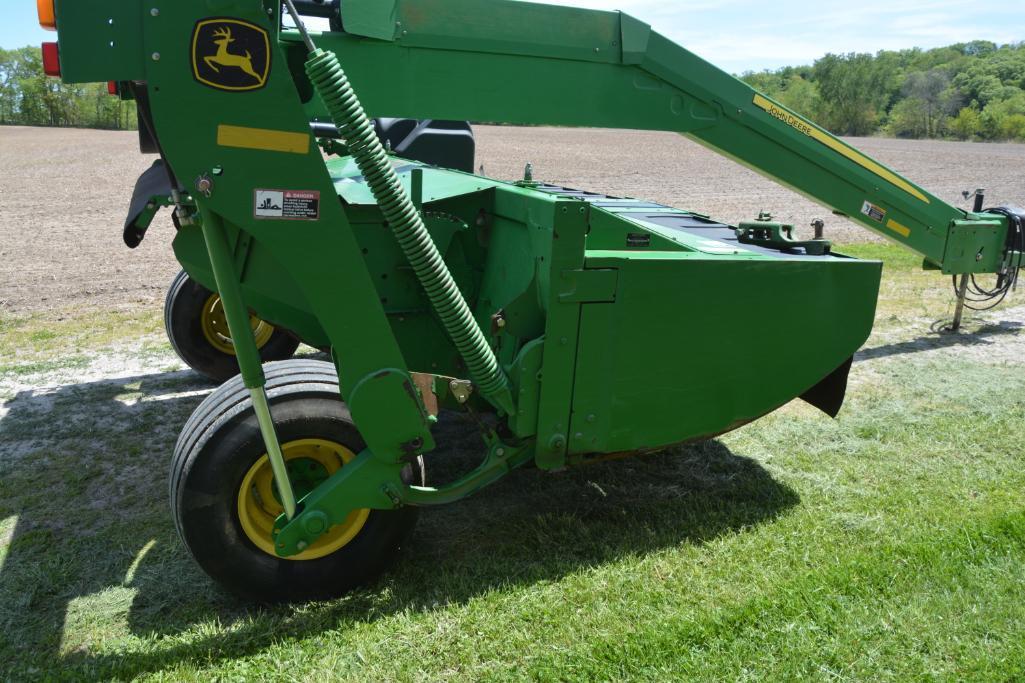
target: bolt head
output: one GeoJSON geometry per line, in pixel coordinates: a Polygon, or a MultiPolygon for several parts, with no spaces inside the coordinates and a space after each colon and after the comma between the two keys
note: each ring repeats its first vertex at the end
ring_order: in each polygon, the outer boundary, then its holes
{"type": "Polygon", "coordinates": [[[155,17],[159,16],[160,12],[161,11],[157,8],[152,8],[150,11],[151,16],[155,17]]]}
{"type": "Polygon", "coordinates": [[[159,61],[160,59],[160,53],[158,52],[154,52],[151,57],[153,61],[159,61]]]}

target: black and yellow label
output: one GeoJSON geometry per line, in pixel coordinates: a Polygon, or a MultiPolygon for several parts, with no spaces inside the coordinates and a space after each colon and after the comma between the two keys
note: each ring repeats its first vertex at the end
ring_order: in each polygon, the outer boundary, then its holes
{"type": "Polygon", "coordinates": [[[260,89],[266,84],[270,69],[271,58],[270,41],[267,31],[252,23],[239,19],[221,17],[204,19],[196,23],[192,38],[192,69],[195,80],[213,88],[229,91],[246,91],[260,89]]]}
{"type": "Polygon", "coordinates": [[[754,101],[756,105],[763,109],[772,116],[802,133],[809,136],[813,136],[814,130],[813,126],[806,122],[798,116],[778,106],[765,98],[756,96],[754,101]]]}

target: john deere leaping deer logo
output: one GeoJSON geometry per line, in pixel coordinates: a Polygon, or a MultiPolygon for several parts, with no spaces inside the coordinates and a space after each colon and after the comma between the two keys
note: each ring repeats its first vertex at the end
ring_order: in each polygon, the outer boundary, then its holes
{"type": "Polygon", "coordinates": [[[265,85],[270,69],[270,49],[268,33],[260,27],[240,19],[226,18],[211,18],[198,21],[193,34],[192,49],[192,69],[196,80],[215,89],[234,91],[243,91],[259,89],[265,85]]]}

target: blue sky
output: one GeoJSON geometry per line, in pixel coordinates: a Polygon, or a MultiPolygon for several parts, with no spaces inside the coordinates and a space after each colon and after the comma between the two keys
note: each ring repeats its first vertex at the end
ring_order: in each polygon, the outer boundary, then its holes
{"type": "MultiPolygon", "coordinates": [[[[1019,0],[821,0],[813,3],[805,0],[558,0],[557,4],[606,9],[621,9],[651,24],[654,28],[727,71],[734,72],[808,63],[827,52],[874,52],[881,49],[897,49],[915,46],[928,48],[981,38],[1001,43],[1025,40],[1025,3],[1019,0]]],[[[0,26],[0,47],[9,48],[51,40],[53,35],[38,28],[33,0],[2,0],[7,7],[6,20],[0,26]]]]}

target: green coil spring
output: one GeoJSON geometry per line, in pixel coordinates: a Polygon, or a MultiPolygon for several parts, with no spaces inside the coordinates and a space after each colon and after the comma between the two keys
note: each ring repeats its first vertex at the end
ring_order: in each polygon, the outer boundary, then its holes
{"type": "Polygon", "coordinates": [[[422,218],[403,188],[373,127],[334,53],[315,49],[306,64],[306,71],[370,188],[397,240],[449,336],[469,369],[471,377],[482,393],[497,407],[512,414],[514,407],[507,379],[423,222],[422,218]]]}

